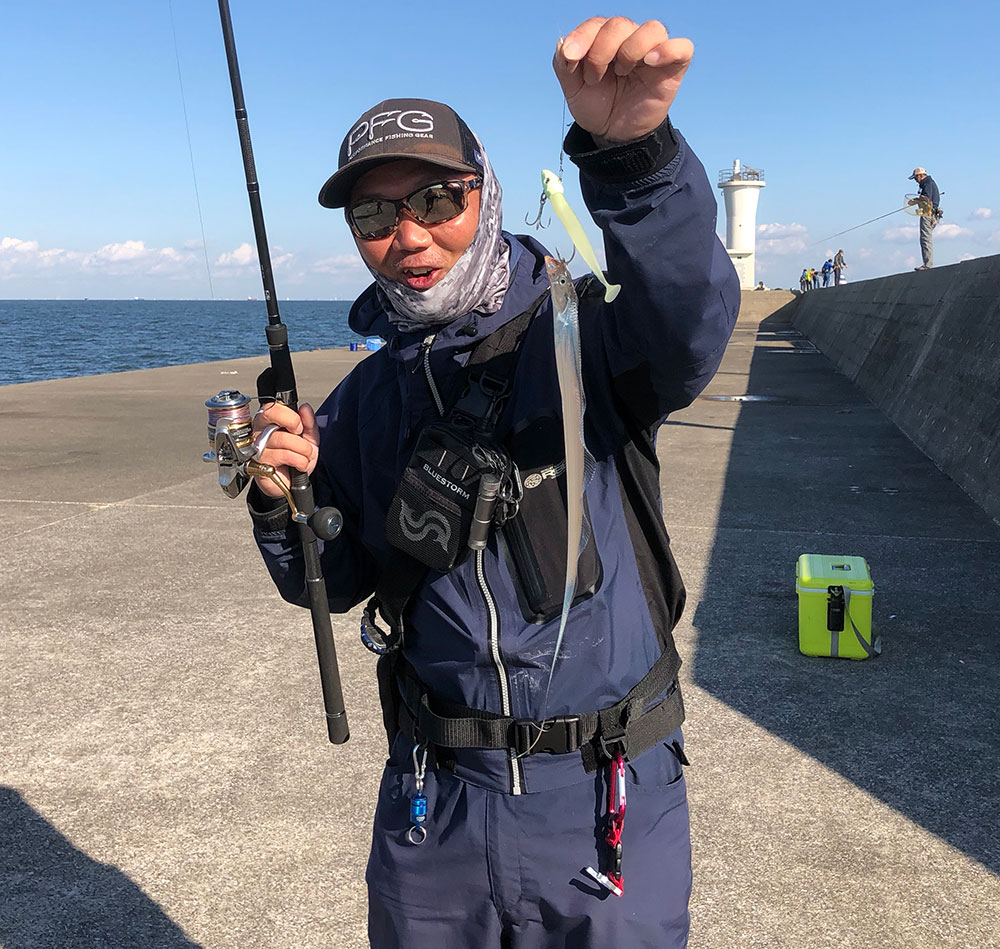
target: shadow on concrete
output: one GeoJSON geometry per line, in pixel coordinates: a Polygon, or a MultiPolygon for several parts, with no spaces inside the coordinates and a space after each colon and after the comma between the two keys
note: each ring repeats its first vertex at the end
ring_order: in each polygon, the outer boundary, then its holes
{"type": "Polygon", "coordinates": [[[76,847],[10,787],[0,786],[0,945],[7,949],[158,949],[199,949],[154,901],[117,868],[93,860],[76,847]]]}
{"type": "Polygon", "coordinates": [[[771,399],[743,404],[735,427],[723,496],[702,599],[693,617],[698,636],[693,678],[699,686],[987,867],[1000,874],[1000,721],[997,698],[1000,693],[1000,530],[788,322],[795,302],[760,324],[746,392],[771,399]],[[876,584],[875,619],[883,634],[884,655],[865,662],[804,657],[798,653],[794,569],[799,553],[865,556],[876,584]]]}

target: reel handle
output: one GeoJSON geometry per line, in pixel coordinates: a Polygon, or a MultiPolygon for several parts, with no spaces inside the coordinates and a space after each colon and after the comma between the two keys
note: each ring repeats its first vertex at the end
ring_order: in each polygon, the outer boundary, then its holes
{"type": "Polygon", "coordinates": [[[339,534],[343,526],[343,517],[337,508],[330,506],[317,509],[308,519],[309,526],[319,539],[326,541],[334,540],[339,534]]]}

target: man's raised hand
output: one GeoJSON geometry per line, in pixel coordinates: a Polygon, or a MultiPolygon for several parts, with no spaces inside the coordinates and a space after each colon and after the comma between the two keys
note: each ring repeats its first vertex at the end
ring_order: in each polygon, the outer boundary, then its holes
{"type": "Polygon", "coordinates": [[[625,17],[593,17],[580,24],[557,44],[553,65],[572,114],[577,123],[602,143],[627,142],[644,136],[664,122],[693,55],[694,46],[689,39],[670,39],[665,25],[656,20],[639,25],[625,17]]]}

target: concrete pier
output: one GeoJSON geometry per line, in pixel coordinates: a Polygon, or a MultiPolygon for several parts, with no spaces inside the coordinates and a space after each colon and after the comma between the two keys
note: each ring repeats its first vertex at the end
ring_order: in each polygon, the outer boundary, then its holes
{"type": "MultiPolygon", "coordinates": [[[[254,549],[243,504],[225,499],[200,456],[206,448],[204,399],[225,386],[252,392],[260,358],[0,388],[0,944],[5,949],[172,947],[299,949],[365,947],[365,869],[370,821],[384,749],[371,657],[358,643],[356,614],[333,617],[353,736],[346,747],[327,744],[308,614],[279,600],[254,549]]],[[[669,420],[660,437],[665,518],[689,589],[689,607],[678,630],[686,701],[695,874],[692,948],[872,949],[998,946],[1000,786],[1000,639],[1000,528],[927,458],[788,321],[783,297],[750,293],[721,370],[702,399],[669,420]],[[807,658],[797,652],[794,566],[802,552],[861,555],[871,563],[885,654],[867,663],[807,658]]],[[[317,403],[362,355],[340,351],[297,355],[300,397],[317,403]]]]}

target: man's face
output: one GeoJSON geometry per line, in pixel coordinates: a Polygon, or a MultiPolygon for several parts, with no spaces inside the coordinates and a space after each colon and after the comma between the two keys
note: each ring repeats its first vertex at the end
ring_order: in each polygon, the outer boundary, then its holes
{"type": "MultiPolygon", "coordinates": [[[[440,223],[428,225],[421,224],[404,210],[400,213],[398,227],[388,237],[372,240],[354,237],[361,256],[370,267],[389,279],[415,290],[426,290],[438,283],[446,275],[472,242],[478,226],[480,206],[480,189],[470,191],[466,209],[456,217],[440,223]]],[[[446,181],[471,179],[473,175],[412,159],[404,159],[380,165],[359,178],[352,190],[349,206],[361,199],[370,198],[400,199],[425,186],[446,181]]]]}
{"type": "Polygon", "coordinates": [[[926,174],[919,174],[914,176],[914,179],[919,183],[920,183],[927,177],[926,174]]]}

